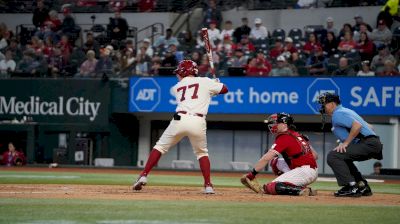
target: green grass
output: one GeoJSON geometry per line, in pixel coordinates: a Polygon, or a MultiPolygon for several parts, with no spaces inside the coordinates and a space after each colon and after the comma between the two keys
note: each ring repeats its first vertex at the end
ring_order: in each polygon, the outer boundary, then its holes
{"type": "MultiPolygon", "coordinates": [[[[400,206],[362,205],[336,205],[286,203],[270,201],[262,202],[227,202],[205,201],[164,201],[114,200],[56,199],[0,198],[0,223],[38,224],[43,223],[71,224],[80,223],[118,223],[131,224],[142,223],[146,224],[173,223],[179,224],[186,223],[202,224],[209,223],[243,223],[247,224],[260,223],[305,223],[309,224],[318,223],[374,223],[398,223],[400,219],[400,206]]],[[[0,170],[0,189],[2,184],[81,184],[130,185],[137,176],[135,171],[130,174],[80,173],[76,172],[27,172],[0,170]]],[[[152,185],[201,186],[202,180],[201,173],[197,176],[150,175],[149,180],[152,185]]],[[[400,184],[371,183],[374,192],[394,194],[400,194],[400,184]]],[[[242,187],[237,177],[220,177],[214,176],[213,180],[216,187],[242,187]]],[[[315,189],[324,190],[334,190],[338,188],[335,182],[317,182],[312,185],[315,189]]],[[[260,184],[271,179],[260,178],[260,184]]]]}
{"type": "MultiPolygon", "coordinates": [[[[132,174],[120,174],[112,173],[108,174],[104,173],[89,173],[67,172],[31,172],[9,171],[0,171],[0,184],[75,184],[98,185],[131,185],[137,176],[136,172],[132,172],[132,174]]],[[[154,186],[172,185],[179,186],[201,186],[202,182],[202,178],[200,172],[199,172],[198,176],[170,175],[149,175],[149,182],[154,186]]],[[[369,183],[375,192],[381,193],[400,194],[400,184],[369,183]]],[[[237,177],[227,177],[215,176],[212,177],[214,185],[218,187],[242,187],[237,177]]],[[[328,190],[333,191],[338,189],[336,182],[317,182],[311,185],[318,190],[328,190]]],[[[272,179],[263,178],[262,175],[258,182],[264,183],[272,179]]]]}
{"type": "Polygon", "coordinates": [[[164,223],[234,223],[249,223],[253,224],[262,223],[319,223],[397,223],[400,219],[399,206],[356,206],[308,205],[271,203],[231,202],[183,201],[142,201],[94,200],[26,199],[1,199],[0,204],[0,223],[70,223],[149,223],[153,224],[164,223]]]}

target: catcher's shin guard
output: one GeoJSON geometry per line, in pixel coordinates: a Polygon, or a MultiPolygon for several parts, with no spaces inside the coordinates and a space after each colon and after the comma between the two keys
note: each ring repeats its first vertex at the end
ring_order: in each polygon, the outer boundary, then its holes
{"type": "Polygon", "coordinates": [[[294,185],[290,183],[284,182],[272,182],[265,185],[264,186],[264,191],[266,194],[279,195],[291,195],[300,196],[304,195],[307,196],[311,196],[316,195],[316,191],[313,191],[311,188],[307,187],[303,187],[294,185]]]}

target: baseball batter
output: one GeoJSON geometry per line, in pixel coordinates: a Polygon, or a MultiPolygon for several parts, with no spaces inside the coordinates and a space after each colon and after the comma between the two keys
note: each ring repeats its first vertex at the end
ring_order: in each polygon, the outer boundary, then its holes
{"type": "Polygon", "coordinates": [[[253,170],[241,178],[242,184],[258,193],[262,192],[266,194],[279,195],[307,195],[311,196],[316,195],[316,191],[307,186],[314,182],[318,175],[316,159],[317,159],[317,154],[310,144],[306,137],[295,131],[294,120],[289,114],[284,113],[272,114],[267,120],[268,126],[271,133],[275,135],[275,141],[271,147],[254,166],[253,170]],[[271,182],[266,184],[261,188],[256,179],[256,175],[265,168],[270,161],[274,172],[279,176],[271,182]],[[283,159],[277,159],[278,155],[282,155],[283,159]]]}
{"type": "Polygon", "coordinates": [[[205,119],[211,101],[211,97],[218,94],[224,94],[228,92],[227,87],[218,81],[205,77],[197,77],[198,71],[197,65],[194,61],[188,60],[182,60],[179,64],[175,72],[179,81],[173,88],[173,92],[176,98],[177,106],[176,111],[169,125],[157,142],[150,154],[144,169],[134,184],[133,189],[139,191],[147,182],[147,177],[152,168],[157,164],[162,154],[167,153],[171,147],[178,143],[186,135],[189,139],[200,166],[204,180],[205,194],[214,194],[214,191],[210,176],[210,164],[207,146],[206,133],[207,128],[205,119]]]}

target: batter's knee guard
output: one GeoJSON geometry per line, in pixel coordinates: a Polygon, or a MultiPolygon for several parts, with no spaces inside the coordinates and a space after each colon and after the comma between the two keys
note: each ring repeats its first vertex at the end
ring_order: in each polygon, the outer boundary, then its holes
{"type": "Polygon", "coordinates": [[[290,183],[284,182],[272,182],[265,185],[264,186],[264,193],[274,195],[300,195],[300,194],[304,188],[304,187],[294,185],[290,183]]]}

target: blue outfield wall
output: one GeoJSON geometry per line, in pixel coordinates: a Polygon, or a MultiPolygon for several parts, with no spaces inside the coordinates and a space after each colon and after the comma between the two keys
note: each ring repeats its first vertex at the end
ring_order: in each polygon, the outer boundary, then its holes
{"type": "MultiPolygon", "coordinates": [[[[367,77],[369,78],[355,77],[328,78],[300,77],[291,78],[285,77],[279,78],[271,77],[265,78],[227,77],[223,77],[219,79],[229,87],[229,93],[219,96],[213,97],[209,110],[210,114],[268,114],[282,111],[294,114],[318,114],[319,107],[317,103],[318,95],[323,92],[334,92],[339,94],[343,105],[354,110],[360,114],[365,115],[400,115],[400,78],[392,77],[367,77]]],[[[175,85],[177,81],[177,77],[131,77],[130,81],[129,100],[129,112],[175,112],[176,101],[171,92],[171,87],[175,85]]],[[[186,94],[190,94],[190,89],[188,89],[186,94]]]]}

